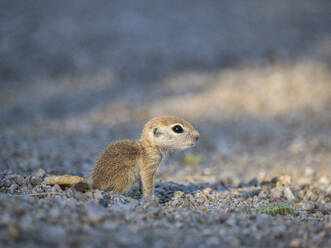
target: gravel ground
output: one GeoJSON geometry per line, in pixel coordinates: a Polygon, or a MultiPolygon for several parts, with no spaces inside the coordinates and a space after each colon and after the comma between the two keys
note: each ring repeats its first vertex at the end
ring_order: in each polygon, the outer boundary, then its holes
{"type": "Polygon", "coordinates": [[[25,1],[19,4],[12,1],[0,1],[0,246],[9,247],[292,247],[331,247],[331,27],[330,0],[307,1],[218,1],[99,1],[95,3],[81,1],[25,1]],[[120,139],[137,139],[144,123],[152,117],[165,114],[176,115],[191,121],[201,134],[201,138],[195,148],[182,152],[171,153],[158,170],[155,199],[141,198],[137,185],[124,195],[113,195],[100,191],[81,193],[68,188],[46,186],[43,181],[46,176],[69,174],[88,177],[98,155],[107,144],[120,139]]]}
{"type": "Polygon", "coordinates": [[[254,246],[264,247],[268,245],[279,247],[287,246],[294,247],[327,247],[331,241],[330,233],[331,225],[331,188],[329,178],[325,176],[319,177],[313,169],[307,168],[297,184],[293,182],[290,175],[259,182],[255,177],[247,183],[242,182],[234,187],[230,178],[225,178],[218,183],[179,184],[172,182],[161,182],[156,185],[156,199],[141,198],[136,186],[125,195],[111,195],[101,191],[82,193],[69,189],[62,190],[58,185],[52,187],[41,183],[46,171],[40,168],[34,176],[8,175],[1,175],[1,199],[0,209],[2,213],[0,218],[1,228],[1,243],[7,247],[22,245],[26,247],[42,246],[55,247],[72,247],[108,246],[169,247],[179,246],[188,247],[194,246],[225,247],[254,246]],[[292,202],[291,206],[285,208],[284,215],[273,215],[272,210],[264,211],[262,207],[270,202],[279,203],[292,202]]]}

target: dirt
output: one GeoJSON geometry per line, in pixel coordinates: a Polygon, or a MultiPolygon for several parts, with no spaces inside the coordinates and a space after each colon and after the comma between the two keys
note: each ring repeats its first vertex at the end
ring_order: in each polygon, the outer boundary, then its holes
{"type": "Polygon", "coordinates": [[[309,1],[278,1],[166,1],[99,1],[95,3],[88,1],[49,1],[16,3],[12,1],[1,1],[0,19],[0,244],[7,247],[264,247],[329,247],[331,243],[331,72],[331,27],[330,2],[325,0],[309,1]],[[69,174],[88,177],[98,155],[106,145],[120,139],[138,139],[144,122],[157,115],[175,115],[189,120],[200,131],[200,139],[195,147],[184,152],[171,153],[158,170],[155,198],[141,198],[137,185],[124,195],[113,195],[100,191],[80,193],[72,189],[44,185],[44,176],[69,174]]]}

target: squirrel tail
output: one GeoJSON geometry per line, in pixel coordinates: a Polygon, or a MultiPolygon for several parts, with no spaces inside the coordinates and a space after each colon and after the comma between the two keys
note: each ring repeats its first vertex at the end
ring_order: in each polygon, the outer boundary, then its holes
{"type": "Polygon", "coordinates": [[[68,175],[62,175],[60,176],[49,176],[45,178],[44,183],[51,186],[57,184],[65,188],[66,187],[71,187],[80,192],[85,192],[91,189],[92,187],[90,186],[91,184],[89,179],[86,179],[78,176],[68,175]]]}

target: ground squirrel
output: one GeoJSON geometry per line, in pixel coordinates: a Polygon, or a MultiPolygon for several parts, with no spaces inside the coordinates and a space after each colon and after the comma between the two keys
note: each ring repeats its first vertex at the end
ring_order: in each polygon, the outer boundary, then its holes
{"type": "Polygon", "coordinates": [[[168,150],[183,150],[193,146],[199,138],[199,134],[189,122],[175,117],[157,117],[147,122],[144,127],[139,141],[122,140],[108,146],[101,154],[97,160],[90,179],[91,188],[104,190],[116,194],[121,194],[129,190],[135,181],[139,178],[142,188],[143,196],[153,196],[154,192],[154,175],[163,157],[168,150]]]}

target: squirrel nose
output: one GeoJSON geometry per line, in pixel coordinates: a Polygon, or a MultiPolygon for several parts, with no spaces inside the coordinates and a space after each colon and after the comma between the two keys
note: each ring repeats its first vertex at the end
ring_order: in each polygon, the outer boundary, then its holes
{"type": "Polygon", "coordinates": [[[194,133],[194,137],[195,141],[199,141],[198,140],[200,136],[200,135],[196,130],[194,133]]]}

